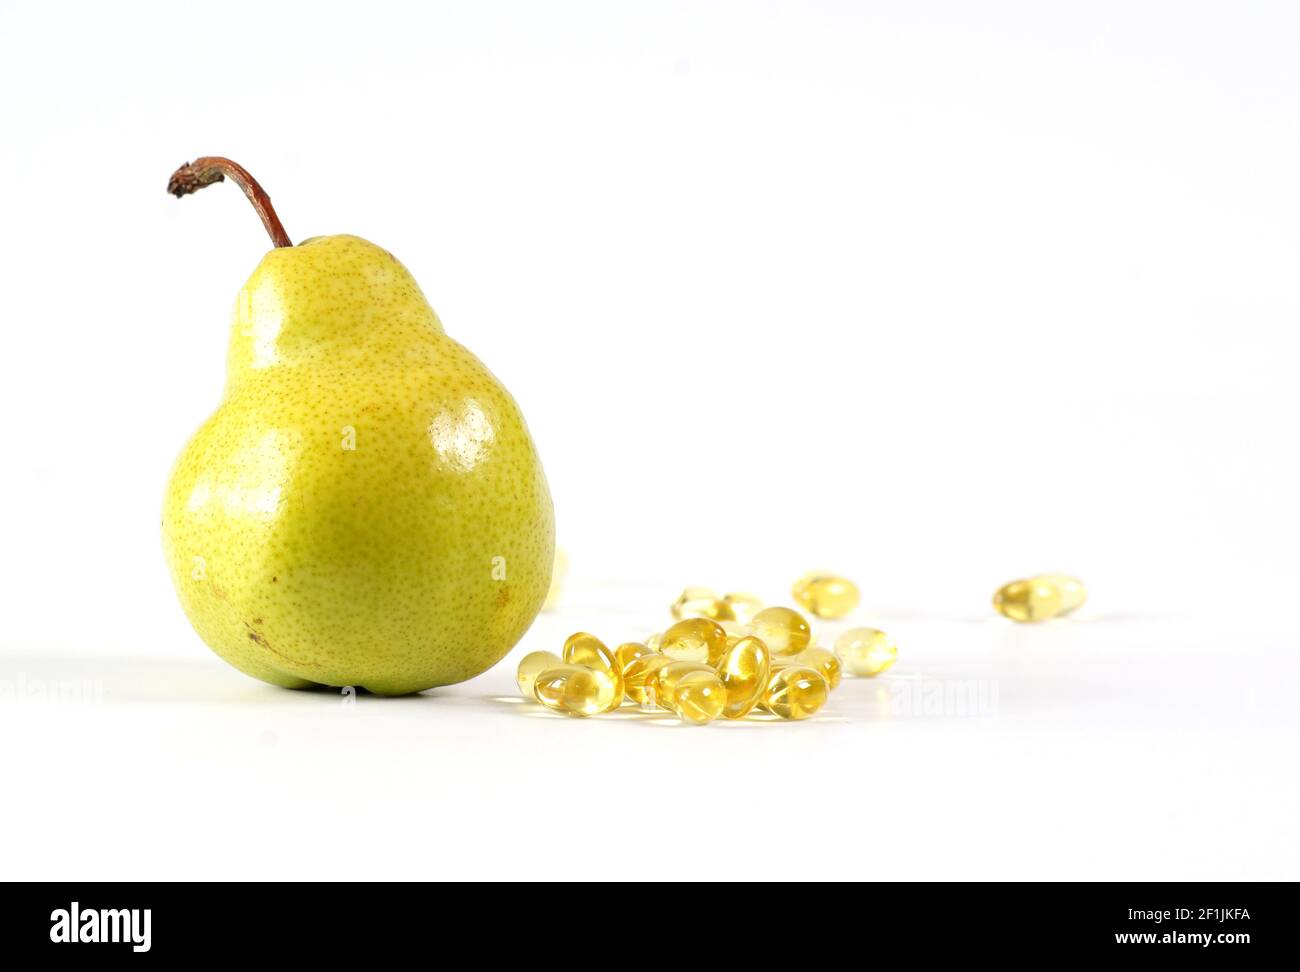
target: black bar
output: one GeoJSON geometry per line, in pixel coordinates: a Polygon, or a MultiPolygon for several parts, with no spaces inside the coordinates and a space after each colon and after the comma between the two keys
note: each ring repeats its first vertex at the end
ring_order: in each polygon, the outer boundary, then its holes
{"type": "Polygon", "coordinates": [[[813,886],[775,880],[770,885],[625,885],[593,886],[381,884],[185,883],[151,884],[41,883],[0,885],[5,903],[0,920],[6,956],[137,964],[195,956],[208,960],[256,957],[392,960],[411,951],[434,960],[480,948],[482,960],[543,961],[557,933],[596,937],[589,955],[608,954],[610,963],[643,955],[658,963],[666,935],[733,934],[752,928],[751,957],[760,960],[807,948],[806,935],[817,935],[828,949],[841,942],[871,959],[877,944],[917,959],[1117,955],[1138,957],[1202,955],[1225,963],[1293,952],[1292,884],[1228,883],[1074,884],[853,884],[813,886]]]}

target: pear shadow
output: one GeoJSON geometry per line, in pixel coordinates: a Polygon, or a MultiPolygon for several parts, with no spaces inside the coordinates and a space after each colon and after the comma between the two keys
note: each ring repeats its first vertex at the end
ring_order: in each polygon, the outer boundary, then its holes
{"type": "Polygon", "coordinates": [[[404,695],[384,695],[359,686],[343,687],[315,684],[301,688],[286,688],[266,683],[238,671],[215,656],[190,658],[106,656],[80,657],[73,654],[0,653],[0,706],[11,696],[18,702],[55,701],[84,701],[99,704],[184,702],[220,705],[269,705],[306,707],[337,704],[342,697],[364,698],[367,704],[413,705],[435,701],[444,705],[473,701],[473,696],[447,691],[453,686],[442,686],[404,695]]]}
{"type": "Polygon", "coordinates": [[[425,697],[421,694],[397,697],[379,696],[359,687],[347,690],[320,684],[296,690],[272,685],[245,675],[216,658],[82,657],[66,654],[0,653],[0,681],[9,691],[0,695],[0,705],[9,697],[20,704],[74,702],[103,705],[183,702],[225,706],[309,706],[334,705],[349,691],[366,699],[408,703],[425,697]]]}

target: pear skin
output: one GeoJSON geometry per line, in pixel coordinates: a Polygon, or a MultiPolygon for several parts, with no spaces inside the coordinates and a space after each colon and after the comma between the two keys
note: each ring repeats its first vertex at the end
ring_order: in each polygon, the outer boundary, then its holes
{"type": "Polygon", "coordinates": [[[548,591],[554,559],[553,506],[539,458],[519,408],[504,387],[470,352],[448,336],[412,276],[389,252],[354,236],[340,235],[312,239],[269,251],[238,296],[229,348],[227,385],[222,403],[186,446],[171,475],[162,514],[166,560],[183,608],[198,634],[217,654],[245,674],[285,687],[355,686],[388,696],[469,680],[496,663],[518,642],[539,612],[548,591]]]}

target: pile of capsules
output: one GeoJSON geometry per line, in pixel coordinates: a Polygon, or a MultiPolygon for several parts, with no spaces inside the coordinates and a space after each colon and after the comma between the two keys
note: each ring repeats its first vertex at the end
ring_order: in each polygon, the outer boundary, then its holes
{"type": "MultiPolygon", "coordinates": [[[[582,631],[569,636],[561,652],[535,651],[522,658],[516,674],[521,695],[559,713],[582,717],[611,712],[629,702],[647,710],[663,709],[692,724],[706,724],[718,718],[740,719],[757,712],[768,718],[799,720],[810,718],[823,706],[844,672],[871,678],[894,665],[898,647],[885,632],[863,627],[847,630],[836,639],[834,651],[814,645],[811,627],[803,615],[789,607],[766,607],[752,594],[717,594],[710,589],[688,587],[671,607],[675,624],[641,642],[627,642],[612,651],[594,635],[582,631]]],[[[819,618],[842,618],[857,606],[860,592],[849,579],[818,572],[801,578],[792,591],[797,604],[819,618]]]]}

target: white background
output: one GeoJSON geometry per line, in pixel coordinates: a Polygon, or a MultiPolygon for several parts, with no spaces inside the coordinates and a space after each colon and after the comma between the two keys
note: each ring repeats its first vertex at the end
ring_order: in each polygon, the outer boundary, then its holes
{"type": "Polygon", "coordinates": [[[3,285],[0,692],[1,876],[41,878],[437,877],[1300,878],[1297,780],[1297,388],[1300,234],[1300,16],[1289,3],[449,4],[52,4],[9,1],[0,10],[0,274],[3,285]],[[179,202],[162,191],[171,169],[199,154],[230,154],[266,184],[292,237],[351,231],[391,249],[415,273],[448,329],[494,369],[527,413],[556,498],[559,539],[574,565],[561,614],[544,616],[518,650],[555,646],[577,627],[620,641],[665,625],[667,604],[685,583],[754,590],[777,601],[804,569],[828,565],[859,580],[867,620],[897,635],[902,657],[889,678],[846,683],[821,718],[805,724],[683,728],[634,715],[580,723],[514,705],[512,660],[468,684],[394,702],[285,692],[243,678],[204,649],[175,602],[159,551],[158,514],[170,462],[219,397],[233,295],[269,245],[247,203],[228,185],[179,202]],[[1093,595],[1078,621],[1021,628],[991,616],[988,596],[1000,582],[1042,569],[1080,574],[1093,595]],[[912,686],[994,684],[997,708],[976,718],[906,709],[912,686]],[[50,705],[31,693],[84,678],[99,701],[50,705]],[[711,855],[656,851],[674,830],[711,855]]]}

